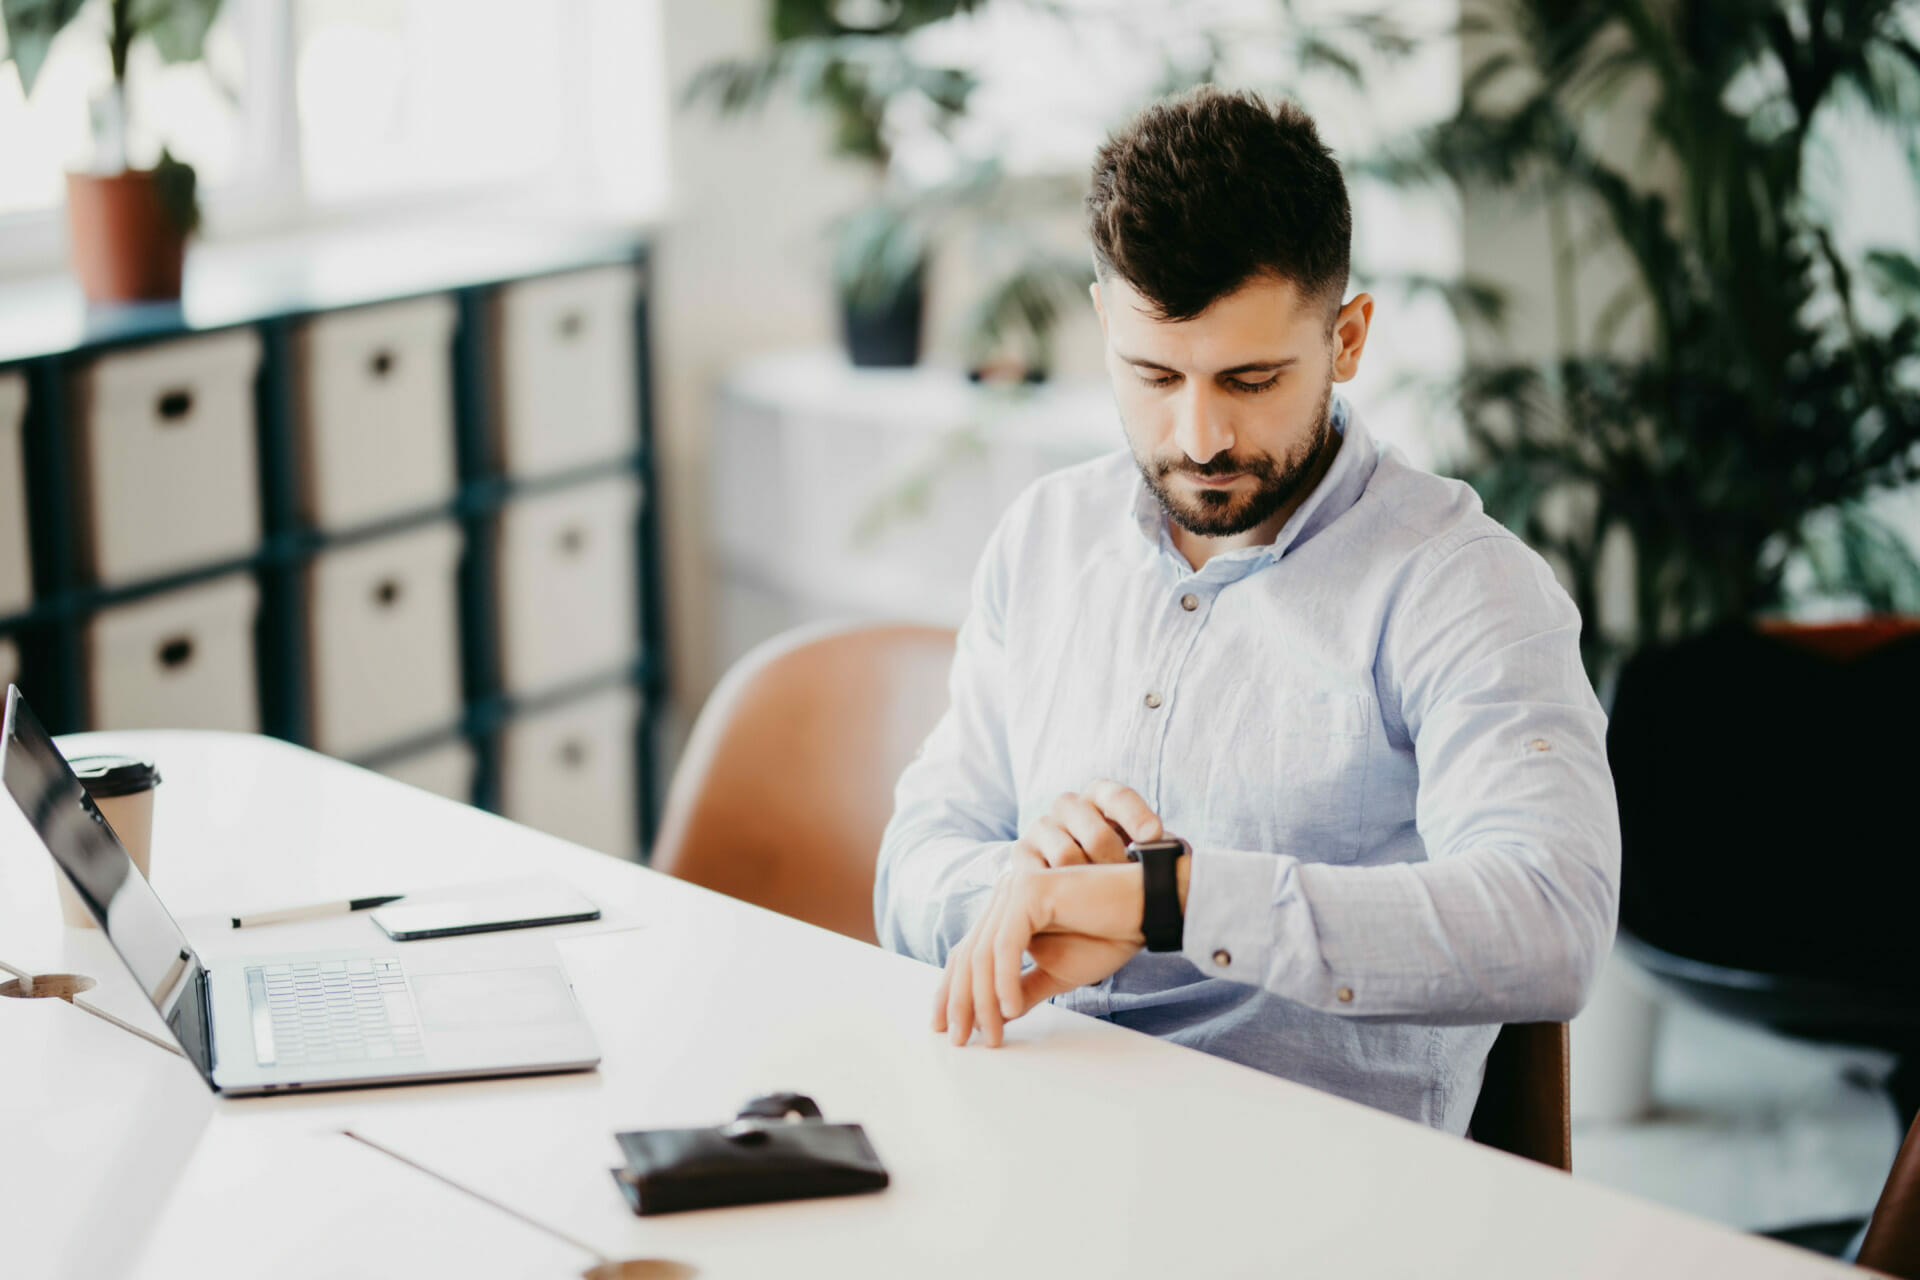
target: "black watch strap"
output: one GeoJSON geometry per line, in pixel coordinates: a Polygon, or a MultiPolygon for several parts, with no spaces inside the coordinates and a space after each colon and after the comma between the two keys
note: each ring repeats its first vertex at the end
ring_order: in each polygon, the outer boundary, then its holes
{"type": "Polygon", "coordinates": [[[1182,949],[1184,917],[1178,893],[1178,860],[1191,851],[1189,845],[1176,837],[1135,843],[1128,846],[1128,858],[1141,863],[1144,882],[1144,900],[1142,928],[1147,950],[1153,952],[1175,952],[1182,949]]]}

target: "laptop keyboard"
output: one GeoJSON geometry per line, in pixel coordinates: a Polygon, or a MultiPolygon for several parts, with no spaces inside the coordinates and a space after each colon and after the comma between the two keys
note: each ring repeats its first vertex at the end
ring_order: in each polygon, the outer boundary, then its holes
{"type": "Polygon", "coordinates": [[[368,958],[355,960],[249,966],[246,975],[256,1056],[260,1066],[292,1066],[351,1063],[419,1057],[424,1052],[417,1012],[398,959],[368,958]]]}

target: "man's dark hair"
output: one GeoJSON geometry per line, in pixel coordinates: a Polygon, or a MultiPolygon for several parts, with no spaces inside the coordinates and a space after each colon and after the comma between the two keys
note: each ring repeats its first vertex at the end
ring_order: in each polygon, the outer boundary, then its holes
{"type": "Polygon", "coordinates": [[[1108,138],[1097,154],[1086,208],[1098,271],[1124,279],[1170,321],[1189,320],[1257,276],[1268,275],[1290,281],[1306,299],[1328,298],[1330,316],[1345,293],[1349,267],[1351,211],[1341,170],[1306,112],[1288,100],[1271,106],[1256,93],[1204,87],[1152,104],[1108,138]]]}

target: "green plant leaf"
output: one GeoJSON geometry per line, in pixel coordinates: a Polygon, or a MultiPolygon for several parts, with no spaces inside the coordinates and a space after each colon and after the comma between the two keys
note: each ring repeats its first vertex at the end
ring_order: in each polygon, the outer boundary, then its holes
{"type": "Polygon", "coordinates": [[[929,248],[928,228],[908,209],[880,200],[857,209],[837,222],[834,258],[834,278],[844,300],[861,307],[885,307],[922,270],[929,248]]]}
{"type": "Polygon", "coordinates": [[[1888,299],[1914,313],[1920,313],[1920,263],[1906,253],[1888,249],[1870,250],[1866,256],[1867,267],[1877,290],[1888,299]]]}
{"type": "Polygon", "coordinates": [[[168,217],[184,236],[193,234],[200,227],[201,213],[197,196],[197,175],[192,166],[175,158],[164,147],[154,170],[154,180],[160,201],[168,217]]]}
{"type": "Polygon", "coordinates": [[[0,17],[4,22],[7,45],[6,55],[15,63],[25,95],[31,95],[39,73],[54,39],[84,6],[85,0],[0,0],[0,17]]]}
{"type": "Polygon", "coordinates": [[[136,35],[150,39],[164,62],[172,64],[196,62],[202,60],[206,35],[219,13],[223,0],[132,0],[131,19],[136,35]]]}
{"type": "Polygon", "coordinates": [[[990,287],[975,308],[968,327],[969,362],[977,364],[995,354],[996,347],[1013,343],[1028,375],[1045,377],[1054,365],[1052,335],[1064,306],[1083,305],[1094,277],[1090,262],[1084,256],[1032,253],[990,287]]]}

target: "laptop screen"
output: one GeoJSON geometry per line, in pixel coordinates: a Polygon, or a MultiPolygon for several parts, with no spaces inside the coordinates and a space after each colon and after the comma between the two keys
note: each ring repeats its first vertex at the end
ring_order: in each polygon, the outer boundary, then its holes
{"type": "Polygon", "coordinates": [[[136,866],[16,687],[7,687],[3,728],[0,732],[0,777],[56,862],[191,1059],[209,1082],[212,1078],[202,966],[187,939],[136,866]]]}

